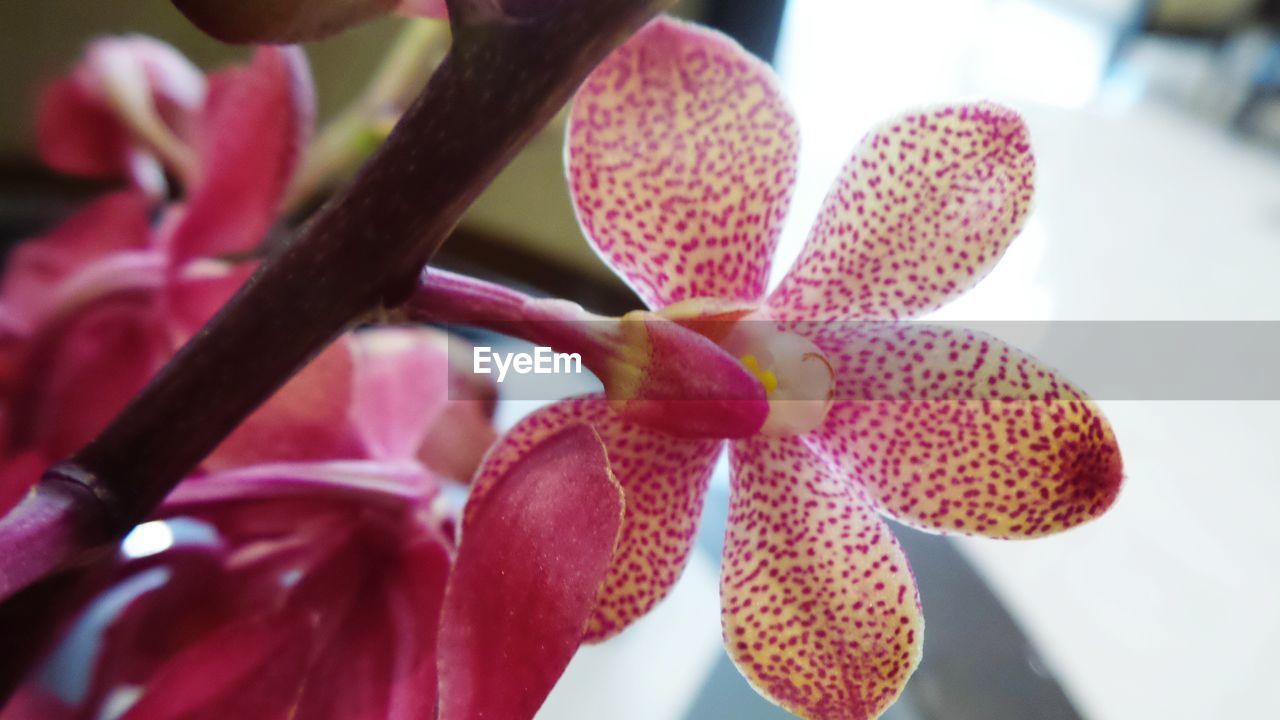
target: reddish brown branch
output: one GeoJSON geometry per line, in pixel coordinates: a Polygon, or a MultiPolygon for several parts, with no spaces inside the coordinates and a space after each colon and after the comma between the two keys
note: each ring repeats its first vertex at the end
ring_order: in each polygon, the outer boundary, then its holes
{"type": "MultiPolygon", "coordinates": [[[[265,263],[245,287],[174,358],[96,440],[46,475],[37,491],[0,523],[0,529],[40,518],[73,542],[61,543],[58,551],[25,563],[21,586],[74,566],[148,516],[169,491],[246,416],[309,359],[357,319],[378,308],[400,305],[416,287],[419,272],[474,199],[519,149],[553,116],[589,71],[610,50],[670,0],[459,0],[450,4],[456,20],[454,48],[387,141],[347,189],[323,207],[284,252],[265,263]],[[50,515],[49,494],[70,499],[50,515]]],[[[26,660],[0,667],[0,691],[13,687],[26,660]]],[[[0,637],[10,638],[29,629],[0,626],[0,637]]],[[[23,549],[6,546],[0,552],[4,557],[23,549]]],[[[57,623],[35,622],[28,627],[54,627],[57,623]]],[[[23,604],[21,594],[7,604],[23,604]]]]}

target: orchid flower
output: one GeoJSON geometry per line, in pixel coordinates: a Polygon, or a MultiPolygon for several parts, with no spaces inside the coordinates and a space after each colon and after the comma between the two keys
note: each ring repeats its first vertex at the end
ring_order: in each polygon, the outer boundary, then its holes
{"type": "MultiPolygon", "coordinates": [[[[45,110],[62,101],[47,98],[83,95],[82,78],[124,73],[123,85],[151,77],[166,81],[157,87],[200,85],[204,89],[181,124],[192,142],[194,174],[184,178],[185,198],[159,207],[159,220],[151,222],[159,203],[138,189],[116,191],[90,204],[45,236],[20,244],[10,256],[0,294],[0,361],[6,440],[0,447],[17,465],[0,467],[0,477],[15,478],[35,463],[19,456],[36,452],[46,462],[69,453],[94,436],[186,338],[190,336],[245,279],[251,267],[235,258],[258,247],[272,223],[310,128],[313,100],[305,59],[297,48],[262,48],[249,65],[221,71],[193,83],[181,56],[152,40],[131,38],[97,42],[85,63],[68,78],[54,82],[46,96],[45,110]],[[137,78],[119,67],[137,70],[137,78]]],[[[96,133],[106,123],[118,129],[128,126],[128,112],[103,105],[90,112],[79,106],[41,114],[41,133],[47,150],[72,141],[85,157],[111,155],[134,138],[123,133],[96,133]]],[[[170,96],[159,91],[142,107],[170,107],[156,98],[170,96]]]]}
{"type": "MultiPolygon", "coordinates": [[[[798,137],[794,119],[771,70],[718,33],[662,18],[647,26],[594,70],[571,106],[566,159],[573,202],[589,242],[659,317],[704,334],[755,376],[768,398],[767,418],[751,433],[680,432],[676,426],[631,418],[602,396],[563,400],[528,415],[495,445],[473,485],[478,498],[532,447],[567,427],[587,423],[600,435],[626,500],[621,537],[583,637],[598,642],[621,631],[667,595],[689,557],[710,476],[728,437],[733,485],[721,584],[725,648],[750,683],[769,699],[803,718],[875,718],[896,699],[920,659],[923,625],[915,580],[884,516],[928,531],[1026,539],[1061,531],[1097,517],[1115,501],[1123,476],[1113,430],[1083,394],[1049,368],[991,336],[904,322],[939,306],[970,287],[989,271],[1021,228],[1031,205],[1034,163],[1026,128],[1016,112],[988,103],[953,105],[907,113],[874,129],[858,145],[830,192],[797,262],[771,293],[765,284],[793,188],[798,137]]],[[[428,273],[423,290],[434,302],[451,293],[473,299],[499,295],[428,273]]],[[[667,357],[668,374],[707,379],[722,366],[667,357]]],[[[552,342],[574,333],[532,322],[524,330],[552,342]]],[[[540,322],[537,309],[555,301],[525,301],[522,313],[540,322]]],[[[516,306],[516,302],[475,303],[476,314],[516,306]]]]}
{"type": "Polygon", "coordinates": [[[207,102],[209,89],[205,76],[173,47],[154,38],[136,35],[100,38],[90,44],[82,61],[71,74],[46,86],[40,100],[37,125],[38,150],[43,160],[53,169],[70,174],[109,179],[127,178],[138,188],[158,197],[165,193],[165,168],[187,181],[193,180],[197,169],[192,147],[202,109],[207,102]]]}
{"type": "MultiPolygon", "coordinates": [[[[78,703],[62,702],[66,717],[99,717],[108,710],[131,720],[179,720],[198,710],[206,716],[380,720],[431,716],[436,705],[437,628],[454,556],[471,569],[457,591],[468,599],[493,581],[483,542],[471,541],[468,552],[458,556],[451,513],[439,496],[439,481],[429,465],[443,456],[423,457],[423,446],[451,403],[446,379],[449,354],[440,332],[425,328],[386,328],[355,332],[296,378],[248,422],[253,435],[227,442],[211,460],[212,471],[187,479],[166,501],[155,523],[139,532],[187,533],[174,550],[140,558],[122,557],[116,572],[81,622],[103,637],[91,667],[83,670],[93,681],[78,703]]],[[[622,503],[596,437],[583,427],[542,453],[583,463],[599,477],[576,490],[603,497],[584,521],[602,529],[603,548],[588,560],[599,567],[574,594],[582,608],[563,662],[567,663],[612,549],[622,503]]],[[[506,487],[518,495],[539,490],[540,477],[558,483],[565,473],[537,454],[506,487]]],[[[24,702],[47,707],[64,689],[36,685],[27,688],[24,702]]],[[[542,589],[552,603],[572,583],[542,589]]],[[[512,513],[504,500],[488,504],[500,517],[512,513]]],[[[5,720],[24,720],[23,710],[13,710],[5,720]]],[[[489,627],[494,619],[472,612],[489,627]]]]}

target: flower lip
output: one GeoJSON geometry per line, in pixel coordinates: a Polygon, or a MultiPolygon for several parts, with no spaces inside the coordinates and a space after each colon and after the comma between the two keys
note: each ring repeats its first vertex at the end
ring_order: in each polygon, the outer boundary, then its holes
{"type": "Polygon", "coordinates": [[[835,392],[836,376],[834,368],[817,345],[796,333],[787,331],[769,318],[766,312],[762,311],[743,317],[733,328],[721,345],[732,355],[739,358],[744,367],[760,381],[766,391],[770,411],[759,432],[773,436],[790,436],[805,433],[820,426],[831,408],[835,392]]]}

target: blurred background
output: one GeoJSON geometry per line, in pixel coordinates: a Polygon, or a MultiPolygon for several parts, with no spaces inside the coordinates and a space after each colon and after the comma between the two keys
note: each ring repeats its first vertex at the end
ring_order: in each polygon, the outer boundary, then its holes
{"type": "MultiPolygon", "coordinates": [[[[1272,0],[709,0],[681,4],[680,11],[726,30],[778,68],[803,130],[800,181],[778,271],[794,256],[834,174],[867,127],[906,108],[965,98],[988,97],[1014,106],[1028,118],[1039,161],[1038,206],[1026,231],[987,281],[938,315],[950,320],[1280,320],[1280,2],[1272,0]]],[[[1280,404],[1273,402],[1103,402],[1125,454],[1129,486],[1106,518],[1055,538],[1028,543],[939,538],[900,530],[920,583],[928,626],[924,663],[891,716],[894,720],[1122,720],[1280,717],[1280,561],[1280,524],[1273,518],[1280,501],[1280,404]]],[[[786,718],[751,692],[720,650],[716,565],[728,488],[722,471],[710,499],[701,548],[677,591],[651,616],[607,645],[583,650],[539,717],[543,719],[710,720],[786,718]]],[[[68,68],[91,36],[106,32],[144,32],[162,37],[205,66],[244,54],[200,36],[163,0],[48,1],[0,5],[0,235],[7,243],[48,225],[93,190],[42,172],[32,156],[31,119],[39,83],[68,68]]],[[[588,249],[575,224],[562,177],[562,124],[558,121],[537,139],[481,199],[438,262],[577,301],[600,312],[620,312],[640,304],[588,249]]],[[[324,114],[349,102],[370,75],[397,23],[383,21],[310,48],[324,114]]],[[[528,409],[513,404],[503,409],[506,423],[528,409]]]]}

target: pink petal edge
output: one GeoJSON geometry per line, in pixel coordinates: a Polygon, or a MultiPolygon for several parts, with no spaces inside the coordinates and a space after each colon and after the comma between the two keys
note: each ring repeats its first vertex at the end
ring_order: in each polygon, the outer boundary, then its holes
{"type": "Polygon", "coordinates": [[[998,339],[974,331],[916,323],[876,324],[825,325],[815,338],[837,369],[837,400],[823,426],[807,437],[811,445],[864,487],[870,499],[885,512],[909,525],[932,531],[1004,538],[1025,538],[1057,533],[1100,516],[1117,500],[1123,480],[1123,465],[1118,443],[1108,421],[1085,394],[1032,357],[998,339]]]}
{"type": "Polygon", "coordinates": [[[1026,124],[1015,111],[990,102],[944,106],[905,114],[881,124],[861,141],[830,191],[798,260],[767,301],[773,315],[783,320],[886,320],[916,316],[938,307],[974,285],[988,273],[1020,231],[1028,215],[1033,197],[1035,165],[1026,124]]]}
{"type": "Polygon", "coordinates": [[[489,489],[471,500],[454,569],[446,589],[439,641],[440,720],[471,720],[475,718],[532,719],[578,648],[618,539],[623,510],[623,492],[610,472],[604,447],[591,428],[576,425],[540,443],[489,489]]]}
{"type": "Polygon", "coordinates": [[[625,495],[625,510],[619,542],[589,621],[584,639],[594,643],[613,636],[647,613],[668,594],[681,575],[693,549],[710,477],[723,446],[722,440],[679,438],[629,422],[615,414],[600,395],[566,399],[539,409],[522,419],[491,449],[474,483],[473,494],[482,498],[511,467],[545,439],[577,424],[591,425],[605,445],[610,467],[625,495]]]}
{"type": "Polygon", "coordinates": [[[734,442],[731,448],[733,482],[721,583],[723,628],[726,648],[740,671],[761,694],[799,716],[813,720],[870,720],[879,716],[899,695],[921,658],[923,623],[915,582],[906,558],[888,527],[851,482],[838,476],[796,438],[756,438],[734,442]]]}
{"type": "Polygon", "coordinates": [[[654,308],[699,296],[752,301],[763,296],[771,259],[793,191],[799,133],[772,70],[721,33],[664,17],[646,26],[596,68],[574,98],[569,121],[565,162],[577,216],[593,249],[654,308]]]}

